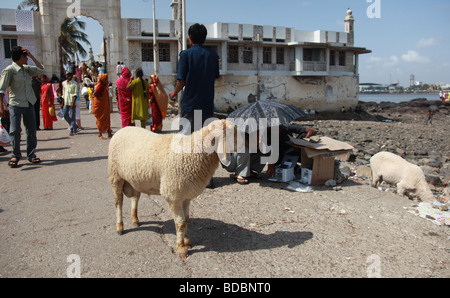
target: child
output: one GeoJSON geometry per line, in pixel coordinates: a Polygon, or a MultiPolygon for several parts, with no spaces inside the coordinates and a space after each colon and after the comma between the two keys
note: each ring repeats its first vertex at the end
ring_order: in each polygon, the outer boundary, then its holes
{"type": "Polygon", "coordinates": [[[433,111],[429,110],[427,116],[427,118],[425,124],[427,125],[428,123],[429,121],[431,126],[432,124],[432,112],[433,111]]]}

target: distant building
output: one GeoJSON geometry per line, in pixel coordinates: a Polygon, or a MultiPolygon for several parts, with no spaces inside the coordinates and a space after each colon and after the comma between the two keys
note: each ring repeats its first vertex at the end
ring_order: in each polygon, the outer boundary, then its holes
{"type": "MultiPolygon", "coordinates": [[[[339,32],[322,30],[306,31],[293,28],[276,26],[217,22],[213,24],[205,24],[208,30],[207,40],[204,46],[215,50],[220,58],[220,78],[216,82],[215,105],[218,111],[230,111],[255,100],[271,99],[293,104],[302,109],[314,109],[318,111],[338,110],[343,106],[356,107],[358,100],[359,86],[359,55],[372,52],[364,48],[354,46],[354,19],[350,8],[344,21],[346,32],[339,32]]],[[[78,14],[96,19],[103,26],[105,42],[104,55],[111,83],[116,80],[115,67],[116,61],[123,61],[131,70],[141,66],[147,76],[154,73],[153,37],[156,33],[159,55],[158,74],[167,91],[173,89],[176,82],[177,61],[180,51],[179,33],[180,15],[177,11],[179,3],[174,0],[171,5],[174,11],[174,20],[156,20],[156,28],[153,28],[153,19],[121,19],[120,0],[83,0],[78,14]]],[[[3,68],[10,64],[8,52],[13,45],[18,44],[29,48],[45,66],[48,74],[59,73],[59,50],[57,40],[60,25],[66,16],[69,2],[52,0],[41,0],[40,12],[0,9],[1,37],[0,60],[3,68]]],[[[187,29],[193,23],[187,23],[187,29]]]]}
{"type": "Polygon", "coordinates": [[[388,86],[382,84],[374,83],[361,83],[363,84],[359,84],[359,91],[362,92],[383,92],[388,90],[388,86]]]}

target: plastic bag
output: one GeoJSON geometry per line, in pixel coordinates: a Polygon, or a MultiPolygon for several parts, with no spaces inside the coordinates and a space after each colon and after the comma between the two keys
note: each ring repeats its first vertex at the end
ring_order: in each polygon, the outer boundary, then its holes
{"type": "Polygon", "coordinates": [[[305,185],[295,181],[290,181],[288,187],[287,185],[286,189],[299,192],[312,192],[313,190],[314,189],[310,186],[305,185]]]}
{"type": "Polygon", "coordinates": [[[0,146],[3,146],[11,144],[11,140],[9,134],[5,128],[0,124],[0,146]]]}
{"type": "Polygon", "coordinates": [[[65,119],[64,118],[63,112],[61,108],[57,114],[57,117],[61,120],[65,119]]]}

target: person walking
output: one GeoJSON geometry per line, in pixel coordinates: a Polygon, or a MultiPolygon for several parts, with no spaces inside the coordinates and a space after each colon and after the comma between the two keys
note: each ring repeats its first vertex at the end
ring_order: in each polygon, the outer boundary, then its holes
{"type": "Polygon", "coordinates": [[[94,93],[94,97],[91,103],[92,114],[96,117],[96,123],[98,130],[98,138],[102,140],[106,139],[101,133],[108,132],[108,138],[112,138],[113,134],[112,135],[110,116],[110,105],[108,83],[108,74],[102,74],[98,76],[98,81],[94,93]]]}
{"type": "Polygon", "coordinates": [[[55,109],[54,100],[54,96],[53,87],[49,79],[46,75],[42,75],[41,78],[42,85],[41,86],[41,96],[42,116],[43,118],[44,130],[53,130],[53,122],[57,120],[55,109]],[[51,107],[52,113],[49,111],[51,107]]]}
{"type": "Polygon", "coordinates": [[[80,78],[76,75],[74,75],[73,78],[74,81],[77,82],[78,86],[77,91],[77,98],[75,106],[75,120],[77,127],[77,132],[84,129],[81,124],[81,85],[82,87],[80,78]]]}
{"type": "Polygon", "coordinates": [[[73,78],[73,73],[68,73],[67,78],[62,84],[62,94],[63,100],[62,104],[64,119],[69,123],[70,127],[70,136],[76,135],[77,131],[77,126],[75,118],[76,114],[76,104],[78,93],[78,84],[73,78]]]}
{"type": "Polygon", "coordinates": [[[128,85],[127,84],[127,89],[132,90],[132,110],[131,123],[135,123],[135,120],[140,120],[142,129],[146,127],[146,122],[150,117],[148,109],[149,105],[148,104],[148,90],[149,86],[143,78],[143,72],[141,68],[136,69],[136,79],[132,76],[128,85]]]}
{"type": "Polygon", "coordinates": [[[429,122],[431,126],[432,124],[432,120],[433,114],[431,110],[429,110],[427,114],[427,118],[425,122],[425,124],[426,126],[429,122]]]}
{"type": "MultiPolygon", "coordinates": [[[[10,167],[15,168],[22,157],[20,149],[21,133],[21,122],[22,118],[26,130],[27,156],[29,162],[34,163],[38,163],[42,161],[35,154],[37,145],[36,128],[36,118],[34,105],[37,100],[32,87],[32,77],[36,75],[39,76],[43,74],[44,66],[26,49],[19,46],[14,46],[11,50],[12,64],[4,69],[0,81],[0,102],[2,102],[8,88],[9,92],[10,104],[9,108],[10,116],[10,133],[12,149],[12,157],[8,164],[10,167]],[[32,59],[36,66],[32,66],[28,65],[28,58],[32,59]]],[[[5,115],[4,105],[0,104],[0,118],[5,115]]]]}
{"type": "Polygon", "coordinates": [[[40,130],[40,111],[41,107],[40,103],[41,93],[41,82],[38,76],[33,76],[32,79],[32,87],[34,91],[36,98],[37,99],[34,105],[36,122],[36,126],[37,130],[40,130]]]}
{"type": "Polygon", "coordinates": [[[172,100],[184,87],[184,90],[180,105],[181,110],[180,117],[186,119],[180,122],[180,131],[185,134],[189,134],[202,127],[194,127],[194,111],[199,110],[202,117],[198,122],[203,124],[206,119],[214,116],[214,88],[215,80],[220,77],[219,68],[219,57],[213,50],[203,47],[207,34],[207,30],[205,26],[197,23],[190,27],[188,31],[191,48],[181,52],[177,72],[177,83],[174,90],[169,93],[169,98],[172,100]],[[191,127],[185,127],[188,123],[191,127]]]}
{"type": "Polygon", "coordinates": [[[116,83],[118,95],[118,102],[121,120],[122,124],[122,128],[128,126],[135,126],[135,124],[131,123],[132,109],[132,89],[127,89],[127,85],[128,85],[131,79],[131,74],[128,68],[124,67],[122,70],[121,76],[116,80],[116,83]]]}
{"type": "Polygon", "coordinates": [[[122,70],[123,68],[120,62],[121,61],[117,62],[116,71],[117,77],[120,78],[122,74],[122,70]]]}

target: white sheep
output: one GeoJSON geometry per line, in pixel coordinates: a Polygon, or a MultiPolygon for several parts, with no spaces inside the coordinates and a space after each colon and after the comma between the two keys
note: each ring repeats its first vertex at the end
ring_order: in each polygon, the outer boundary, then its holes
{"type": "Polygon", "coordinates": [[[371,186],[376,188],[381,181],[397,186],[397,193],[408,196],[411,199],[415,197],[423,201],[431,202],[435,200],[423,173],[422,169],[416,165],[410,163],[399,156],[389,152],[383,151],[376,154],[370,158],[370,164],[372,176],[371,186]]]}
{"type": "Polygon", "coordinates": [[[218,154],[225,153],[229,150],[235,150],[227,145],[226,136],[235,135],[231,142],[236,140],[236,132],[234,124],[227,120],[217,120],[188,136],[184,136],[180,134],[156,134],[144,129],[136,127],[127,127],[118,131],[110,141],[108,157],[108,168],[109,180],[114,193],[116,213],[116,229],[119,234],[123,234],[122,208],[123,194],[132,199],[131,212],[132,222],[135,227],[139,226],[138,211],[138,201],[141,193],[152,195],[160,195],[165,198],[172,213],[176,229],[176,244],[180,257],[185,258],[190,247],[190,241],[186,235],[187,226],[189,221],[189,209],[190,201],[200,195],[209,183],[219,164],[218,154]]]}

